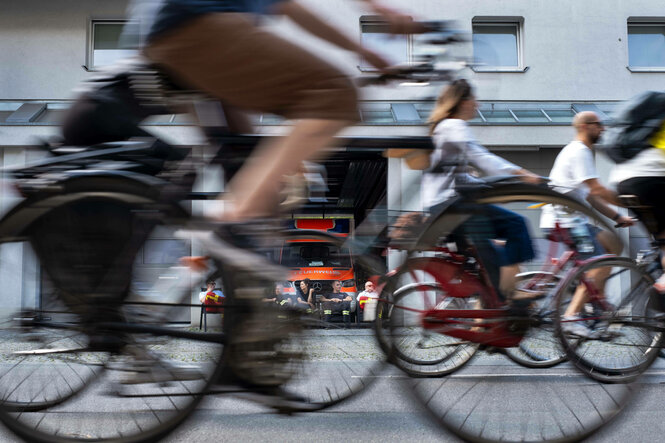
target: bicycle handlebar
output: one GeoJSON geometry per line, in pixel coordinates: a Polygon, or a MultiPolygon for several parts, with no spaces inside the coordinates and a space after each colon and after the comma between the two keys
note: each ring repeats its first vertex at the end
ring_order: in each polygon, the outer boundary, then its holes
{"type": "MultiPolygon", "coordinates": [[[[419,62],[396,66],[389,68],[386,72],[361,77],[358,81],[360,86],[379,85],[394,81],[400,81],[416,83],[445,82],[453,80],[460,68],[465,67],[466,63],[458,63],[451,65],[451,63],[440,63],[440,59],[447,55],[441,48],[448,45],[468,41],[468,33],[455,28],[452,21],[423,21],[414,23],[422,25],[423,32],[416,37],[416,45],[426,47],[427,50],[417,56],[419,62]]],[[[390,24],[376,24],[378,32],[390,33],[390,24]]]]}

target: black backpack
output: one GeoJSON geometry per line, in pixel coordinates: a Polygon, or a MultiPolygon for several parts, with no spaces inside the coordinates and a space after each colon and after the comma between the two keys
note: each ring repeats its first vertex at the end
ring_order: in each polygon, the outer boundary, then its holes
{"type": "Polygon", "coordinates": [[[665,92],[649,91],[632,98],[618,109],[611,125],[604,133],[599,149],[617,163],[622,163],[636,156],[639,152],[653,147],[649,140],[662,126],[665,121],[665,92]]]}

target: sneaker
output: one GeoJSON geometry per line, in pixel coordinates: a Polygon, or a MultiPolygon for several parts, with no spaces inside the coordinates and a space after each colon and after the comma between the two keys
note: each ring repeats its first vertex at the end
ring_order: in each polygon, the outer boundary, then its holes
{"type": "Polygon", "coordinates": [[[562,319],[562,330],[566,333],[575,336],[585,338],[592,338],[596,335],[595,331],[590,328],[584,324],[584,320],[578,316],[563,316],[562,319]]]}
{"type": "Polygon", "coordinates": [[[131,369],[129,374],[120,381],[121,384],[128,385],[154,383],[161,383],[188,381],[203,379],[204,377],[198,368],[189,366],[184,366],[163,362],[159,362],[149,366],[138,366],[131,369]]]}

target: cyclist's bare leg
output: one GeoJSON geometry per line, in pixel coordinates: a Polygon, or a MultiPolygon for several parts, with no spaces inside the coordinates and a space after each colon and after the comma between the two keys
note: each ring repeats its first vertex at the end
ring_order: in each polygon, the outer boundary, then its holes
{"type": "Polygon", "coordinates": [[[509,265],[500,267],[499,290],[500,288],[501,293],[509,297],[515,291],[517,279],[516,276],[520,271],[520,267],[519,264],[509,265]]]}
{"type": "Polygon", "coordinates": [[[255,22],[241,14],[224,13],[205,15],[152,42],[145,50],[147,56],[165,69],[182,83],[201,90],[235,107],[252,112],[273,113],[295,121],[301,120],[287,137],[259,147],[246,166],[241,169],[231,183],[231,195],[236,206],[223,218],[230,221],[270,215],[276,202],[282,176],[297,171],[302,161],[326,146],[337,132],[358,119],[356,89],[346,74],[297,45],[263,29],[257,27],[255,22]],[[230,45],[223,42],[238,42],[230,45]]]}
{"type": "MultiPolygon", "coordinates": [[[[580,285],[577,289],[564,315],[567,316],[576,316],[581,312],[588,299],[587,291],[585,285],[580,285]]],[[[603,248],[609,253],[617,255],[621,253],[622,246],[617,241],[616,237],[608,231],[602,231],[597,234],[597,239],[603,248]]],[[[589,271],[584,278],[593,281],[600,294],[604,293],[604,285],[611,271],[611,267],[603,267],[589,271]]]]}
{"type": "Polygon", "coordinates": [[[607,231],[602,231],[598,233],[596,238],[601,245],[608,253],[616,255],[620,255],[622,251],[622,246],[617,237],[613,234],[607,231]]]}
{"type": "MultiPolygon", "coordinates": [[[[588,299],[588,292],[586,287],[584,284],[580,284],[577,288],[569,305],[564,314],[564,316],[569,317],[577,316],[582,310],[588,299]]],[[[606,281],[611,271],[611,267],[608,266],[595,269],[585,274],[585,279],[593,283],[599,294],[603,294],[606,281]]]]}
{"type": "Polygon", "coordinates": [[[230,183],[231,192],[227,197],[233,204],[233,209],[222,216],[224,221],[238,221],[254,218],[268,216],[274,213],[283,176],[297,171],[302,161],[309,159],[329,144],[337,133],[352,122],[337,120],[310,119],[299,121],[288,136],[259,146],[256,153],[251,157],[230,183]]]}

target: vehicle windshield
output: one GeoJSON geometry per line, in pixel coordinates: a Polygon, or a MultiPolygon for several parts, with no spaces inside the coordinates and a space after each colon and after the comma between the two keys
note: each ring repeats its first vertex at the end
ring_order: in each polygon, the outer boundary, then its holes
{"type": "Polygon", "coordinates": [[[350,253],[347,248],[340,248],[334,245],[323,243],[311,243],[297,243],[287,244],[283,246],[281,265],[289,267],[335,267],[352,268],[350,253]]]}

